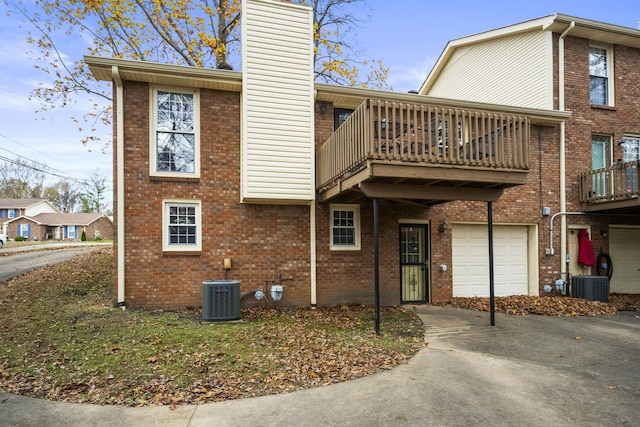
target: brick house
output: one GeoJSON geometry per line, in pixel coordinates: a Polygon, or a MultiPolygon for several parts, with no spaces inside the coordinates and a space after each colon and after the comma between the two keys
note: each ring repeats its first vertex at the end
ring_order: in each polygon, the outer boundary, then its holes
{"type": "Polygon", "coordinates": [[[7,230],[4,224],[8,221],[24,215],[31,216],[41,213],[56,213],[59,211],[50,202],[44,199],[21,199],[5,198],[0,200],[0,222],[3,226],[1,230],[3,234],[7,235],[7,230]]]}
{"type": "Polygon", "coordinates": [[[556,14],[475,35],[450,41],[419,92],[424,95],[444,97],[467,101],[484,101],[516,106],[570,111],[572,116],[559,126],[558,138],[532,150],[532,156],[539,159],[539,182],[509,190],[497,204],[505,208],[504,220],[512,230],[527,222],[536,223],[540,237],[538,253],[548,253],[541,261],[540,284],[550,284],[560,277],[564,280],[573,275],[609,274],[609,269],[586,267],[578,263],[578,236],[581,229],[590,233],[595,255],[608,254],[600,259],[613,269],[610,286],[611,292],[640,293],[640,208],[638,196],[638,161],[640,157],[640,85],[640,30],[556,14]],[[549,217],[538,217],[545,207],[549,217]]]}
{"type": "Polygon", "coordinates": [[[41,213],[34,215],[23,215],[6,222],[7,236],[12,239],[19,236],[29,239],[42,241],[51,239],[60,240],[80,241],[84,231],[87,240],[94,240],[98,238],[104,240],[113,240],[113,222],[107,215],[100,213],[57,213],[41,213]]]}
{"type": "MultiPolygon", "coordinates": [[[[560,139],[571,113],[548,104],[537,105],[425,95],[430,89],[426,82],[422,94],[396,93],[313,83],[311,8],[272,0],[247,0],[242,7],[242,71],[218,70],[95,57],[84,58],[96,79],[114,83],[114,203],[115,215],[114,304],[175,309],[202,305],[202,281],[226,278],[240,281],[243,294],[265,289],[267,282],[285,278],[281,305],[308,306],[374,302],[376,291],[383,305],[444,300],[454,295],[485,295],[489,288],[487,221],[493,222],[496,295],[540,294],[544,286],[562,278],[563,268],[556,255],[548,257],[550,214],[560,210],[560,139]]],[[[614,230],[603,220],[592,222],[593,230],[614,230]]],[[[594,232],[594,246],[605,245],[605,238],[594,232]]],[[[557,249],[561,237],[558,233],[551,240],[557,249]]],[[[244,305],[254,303],[253,298],[243,298],[244,305]]],[[[634,223],[629,218],[617,224],[634,223]]]]}

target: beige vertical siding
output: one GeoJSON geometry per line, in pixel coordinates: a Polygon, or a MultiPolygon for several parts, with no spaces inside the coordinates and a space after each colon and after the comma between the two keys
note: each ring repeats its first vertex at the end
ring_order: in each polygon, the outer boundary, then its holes
{"type": "Polygon", "coordinates": [[[551,32],[533,31],[466,46],[457,47],[430,91],[427,95],[474,101],[527,107],[553,109],[552,46],[551,32]]]}
{"type": "Polygon", "coordinates": [[[243,76],[242,111],[242,200],[246,202],[267,203],[304,203],[314,199],[313,103],[312,9],[301,5],[268,0],[250,0],[243,3],[242,32],[242,66],[243,76]]]}

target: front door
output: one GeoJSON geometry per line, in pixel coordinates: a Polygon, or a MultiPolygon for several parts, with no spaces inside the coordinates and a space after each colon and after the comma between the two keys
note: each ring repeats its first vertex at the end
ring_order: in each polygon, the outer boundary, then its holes
{"type": "Polygon", "coordinates": [[[429,302],[428,284],[429,280],[428,225],[400,225],[400,256],[401,302],[404,303],[417,302],[422,303],[429,302]]]}

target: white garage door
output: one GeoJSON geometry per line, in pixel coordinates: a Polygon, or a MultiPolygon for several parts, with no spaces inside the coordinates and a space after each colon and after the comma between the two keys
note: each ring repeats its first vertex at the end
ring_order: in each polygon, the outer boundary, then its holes
{"type": "MultiPolygon", "coordinates": [[[[452,226],[453,272],[453,296],[489,296],[489,264],[488,233],[486,225],[476,225],[458,224],[452,226]]],[[[502,296],[522,294],[528,294],[528,233],[527,226],[494,226],[494,288],[496,296],[502,296]]]]}
{"type": "Polygon", "coordinates": [[[613,268],[613,274],[610,284],[610,293],[640,293],[640,228],[615,228],[611,227],[609,230],[609,237],[610,255],[612,260],[613,268]]]}

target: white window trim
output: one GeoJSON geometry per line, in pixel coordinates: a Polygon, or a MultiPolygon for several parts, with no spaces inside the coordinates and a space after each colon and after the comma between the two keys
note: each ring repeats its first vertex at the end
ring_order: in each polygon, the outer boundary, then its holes
{"type": "Polygon", "coordinates": [[[202,216],[201,201],[192,199],[164,199],[162,202],[162,250],[168,252],[187,252],[202,251],[202,216]],[[168,210],[170,206],[176,206],[174,205],[187,206],[196,206],[196,244],[169,244],[168,225],[168,210]]]}
{"type": "MultiPolygon", "coordinates": [[[[608,90],[607,104],[602,105],[609,106],[614,106],[615,93],[614,92],[614,85],[615,77],[613,48],[609,45],[590,44],[588,48],[597,48],[602,49],[606,51],[607,63],[607,92],[608,90]]],[[[599,105],[598,103],[593,105],[599,105]]]]}
{"type": "Polygon", "coordinates": [[[67,228],[67,238],[77,238],[77,227],[74,225],[68,225],[67,228]],[[73,230],[73,234],[72,232],[73,230]]]}
{"type": "Polygon", "coordinates": [[[191,89],[175,87],[154,86],[150,86],[150,100],[149,109],[150,113],[149,134],[149,170],[150,176],[165,177],[173,177],[200,178],[200,93],[199,89],[191,89]],[[157,93],[160,91],[187,94],[194,94],[194,132],[195,148],[194,153],[195,161],[193,173],[176,172],[158,172],[156,169],[157,164],[156,135],[157,113],[157,93]]]}
{"type": "Polygon", "coordinates": [[[353,204],[330,204],[329,227],[330,250],[337,251],[352,251],[361,249],[361,235],[360,206],[353,204]],[[355,245],[334,245],[333,240],[333,215],[334,211],[350,211],[354,212],[355,241],[355,245]]]}

